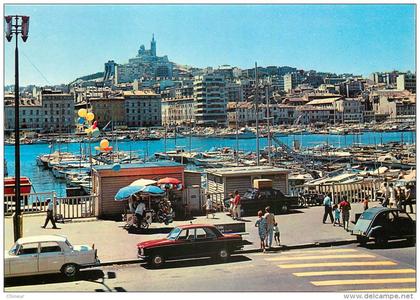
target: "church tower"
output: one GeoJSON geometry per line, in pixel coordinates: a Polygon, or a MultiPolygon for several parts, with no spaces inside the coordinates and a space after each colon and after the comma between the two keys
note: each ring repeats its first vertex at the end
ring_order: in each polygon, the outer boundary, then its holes
{"type": "Polygon", "coordinates": [[[154,38],[154,34],[153,33],[151,44],[151,49],[150,47],[151,53],[152,56],[156,56],[156,42],[154,38]]]}

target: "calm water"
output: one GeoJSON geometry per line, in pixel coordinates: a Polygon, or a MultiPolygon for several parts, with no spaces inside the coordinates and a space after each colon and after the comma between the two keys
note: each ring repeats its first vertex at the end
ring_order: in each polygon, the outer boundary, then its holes
{"type": "MultiPolygon", "coordinates": [[[[374,144],[385,143],[393,141],[409,143],[415,143],[416,137],[414,132],[391,132],[387,133],[371,132],[366,132],[359,135],[335,135],[303,134],[280,137],[280,140],[292,147],[293,140],[298,140],[305,147],[310,147],[327,142],[332,145],[339,147],[347,146],[355,143],[370,144],[374,144]]],[[[35,192],[51,191],[55,190],[59,196],[65,196],[65,183],[54,178],[51,172],[36,165],[36,156],[50,153],[51,149],[48,144],[35,144],[33,145],[21,145],[21,176],[28,176],[32,181],[35,192]]],[[[187,137],[186,138],[168,139],[166,143],[168,151],[178,148],[182,148],[186,150],[199,151],[209,150],[213,147],[236,147],[236,139],[205,138],[187,137]]],[[[132,151],[137,154],[142,158],[152,156],[156,152],[164,151],[164,139],[156,141],[143,141],[121,142],[116,143],[110,140],[111,145],[119,150],[132,151]]],[[[4,146],[4,154],[7,164],[9,176],[13,176],[14,172],[14,146],[4,146]]],[[[255,139],[239,139],[239,149],[245,151],[255,151],[256,143],[255,139]]],[[[61,144],[61,151],[66,151],[76,153],[80,153],[80,149],[81,145],[79,143],[61,144]]],[[[267,144],[267,138],[260,138],[260,149],[263,149],[267,144]]],[[[92,148],[99,145],[99,142],[90,144],[92,148]]],[[[84,147],[88,147],[87,143],[84,147]]]]}

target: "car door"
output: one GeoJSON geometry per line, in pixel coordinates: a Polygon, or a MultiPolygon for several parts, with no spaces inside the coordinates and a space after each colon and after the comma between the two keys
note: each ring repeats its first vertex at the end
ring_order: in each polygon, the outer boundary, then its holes
{"type": "Polygon", "coordinates": [[[175,249],[169,249],[169,253],[167,253],[166,257],[170,258],[171,257],[176,258],[189,257],[193,256],[194,252],[194,251],[195,229],[183,229],[179,235],[175,244],[175,249]]]}
{"type": "Polygon", "coordinates": [[[200,257],[210,255],[216,253],[217,253],[218,249],[220,246],[217,241],[217,236],[210,229],[203,227],[205,228],[196,228],[196,235],[194,243],[194,253],[196,257],[200,257]]]}
{"type": "Polygon", "coordinates": [[[410,236],[415,234],[415,225],[413,221],[409,215],[405,212],[399,211],[400,212],[396,212],[397,217],[396,224],[397,229],[398,227],[398,233],[396,233],[400,236],[410,236]]]}
{"type": "Polygon", "coordinates": [[[10,264],[10,274],[13,276],[25,275],[38,274],[38,259],[39,243],[27,243],[21,245],[17,251],[16,255],[11,257],[10,264]]]}
{"type": "Polygon", "coordinates": [[[40,251],[39,255],[38,264],[39,272],[47,273],[48,272],[52,273],[56,272],[60,272],[61,267],[65,264],[65,256],[63,250],[57,242],[40,242],[40,251]]]}

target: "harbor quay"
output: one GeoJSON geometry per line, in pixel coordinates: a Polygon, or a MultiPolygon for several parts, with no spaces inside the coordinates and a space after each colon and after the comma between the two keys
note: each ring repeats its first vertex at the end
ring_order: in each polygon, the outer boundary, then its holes
{"type": "MultiPolygon", "coordinates": [[[[183,221],[175,221],[168,226],[160,224],[152,224],[148,231],[141,233],[129,233],[124,228],[125,222],[92,218],[68,220],[63,223],[56,223],[59,229],[41,228],[45,219],[45,213],[24,215],[23,220],[23,236],[34,236],[42,234],[54,234],[65,235],[72,244],[94,244],[102,264],[134,263],[138,262],[136,245],[140,242],[165,237],[172,228],[184,224],[221,224],[244,223],[244,231],[240,233],[246,241],[244,252],[251,252],[259,251],[259,239],[257,230],[255,226],[256,216],[245,217],[240,221],[233,220],[225,213],[216,213],[215,218],[207,218],[203,216],[199,216],[183,221]]],[[[342,228],[331,224],[322,224],[323,207],[319,206],[297,209],[288,214],[276,215],[276,219],[279,224],[281,247],[273,247],[273,251],[285,251],[289,249],[314,247],[320,245],[331,246],[349,243],[356,243],[356,238],[342,228]]],[[[5,225],[4,250],[9,250],[13,243],[13,221],[11,216],[5,216],[5,225]]],[[[354,221],[355,215],[363,211],[362,203],[352,205],[351,220],[354,221]]],[[[377,206],[379,202],[372,202],[371,206],[377,206]]],[[[415,219],[416,214],[409,214],[415,219]]],[[[351,223],[350,229],[355,225],[351,223]]]]}

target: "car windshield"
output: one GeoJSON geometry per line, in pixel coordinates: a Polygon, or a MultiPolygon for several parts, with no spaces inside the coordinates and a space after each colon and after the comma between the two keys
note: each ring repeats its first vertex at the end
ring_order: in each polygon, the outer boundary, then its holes
{"type": "Polygon", "coordinates": [[[365,211],[365,213],[364,211],[360,217],[360,219],[371,220],[374,218],[375,214],[375,212],[369,211],[365,211]]]}
{"type": "Polygon", "coordinates": [[[178,236],[181,231],[181,229],[177,227],[178,228],[175,228],[168,234],[167,239],[171,240],[175,240],[178,236]]]}
{"type": "Polygon", "coordinates": [[[9,254],[14,255],[16,255],[17,251],[19,247],[19,244],[17,243],[15,243],[9,251],[9,254]]]}
{"type": "Polygon", "coordinates": [[[245,198],[252,199],[255,197],[256,191],[254,190],[248,190],[244,195],[243,197],[245,198]]]}

